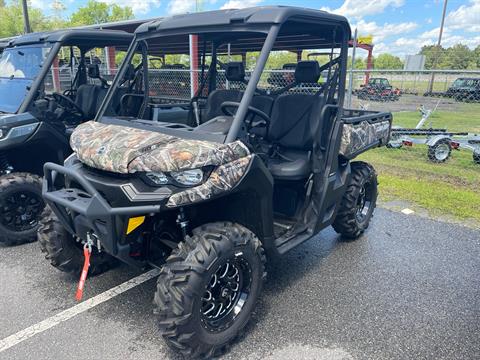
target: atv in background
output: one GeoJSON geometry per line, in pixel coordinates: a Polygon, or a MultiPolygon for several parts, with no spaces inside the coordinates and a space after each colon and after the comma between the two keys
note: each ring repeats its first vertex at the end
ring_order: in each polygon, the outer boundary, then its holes
{"type": "Polygon", "coordinates": [[[360,89],[358,89],[353,93],[360,99],[364,100],[384,102],[393,101],[398,101],[402,92],[398,89],[390,85],[388,79],[384,78],[370,78],[367,84],[360,85],[360,89]]]}
{"type": "MultiPolygon", "coordinates": [[[[109,84],[100,75],[99,64],[91,60],[107,46],[115,47],[117,52],[126,50],[133,36],[122,31],[100,30],[63,30],[53,32],[28,34],[11,40],[0,57],[0,243],[9,244],[17,244],[36,240],[36,234],[39,217],[44,207],[44,202],[41,196],[41,179],[44,162],[62,163],[71,152],[69,138],[74,128],[80,123],[93,119],[107,91],[109,84]]],[[[114,63],[111,69],[106,71],[114,72],[114,63]]]]}
{"type": "Polygon", "coordinates": [[[454,82],[450,88],[446,91],[445,96],[453,98],[457,101],[464,102],[476,102],[480,101],[480,78],[457,78],[454,82]]]}
{"type": "Polygon", "coordinates": [[[139,268],[160,267],[154,301],[154,311],[158,317],[161,333],[169,346],[189,357],[217,357],[245,327],[254,309],[266,275],[266,259],[281,255],[316,235],[330,225],[347,240],[359,239],[369,225],[377,201],[377,176],[373,166],[353,159],[358,155],[388,142],[392,119],[391,113],[343,109],[344,100],[350,26],[344,17],[315,10],[277,6],[178,15],[145,24],[137,29],[135,39],[94,121],[81,124],[71,136],[73,153],[62,165],[46,163],[43,195],[49,205],[39,230],[39,241],[51,264],[60,270],[79,274],[85,260],[93,274],[106,270],[112,257],[139,268]],[[168,55],[188,55],[191,36],[197,36],[202,66],[199,86],[190,103],[195,110],[196,126],[190,126],[156,111],[166,100],[150,92],[149,83],[156,73],[149,68],[149,57],[168,55]],[[279,83],[269,84],[266,66],[269,56],[293,50],[324,50],[330,54],[321,65],[316,61],[298,61],[292,74],[293,83],[278,89],[279,83]],[[246,72],[244,62],[229,62],[222,73],[232,87],[227,89],[217,87],[219,74],[216,57],[228,54],[255,57],[256,61],[246,72]],[[143,74],[142,95],[122,91],[121,82],[134,63],[140,63],[138,70],[143,74]],[[113,114],[107,110],[120,96],[124,99],[139,99],[138,103],[113,114]],[[319,85],[322,72],[328,75],[319,85]],[[246,84],[243,90],[236,84],[246,84]]]}
{"type": "Polygon", "coordinates": [[[424,96],[439,97],[443,97],[452,98],[460,102],[476,102],[480,101],[480,78],[457,78],[448,89],[444,92],[428,92],[424,93],[424,96]]]}

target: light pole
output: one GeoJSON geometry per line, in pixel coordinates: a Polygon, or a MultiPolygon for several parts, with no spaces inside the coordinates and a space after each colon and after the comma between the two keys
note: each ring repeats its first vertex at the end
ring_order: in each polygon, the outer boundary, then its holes
{"type": "MultiPolygon", "coordinates": [[[[444,0],[443,10],[441,23],[439,32],[439,36],[437,44],[435,51],[436,55],[433,61],[432,66],[432,70],[434,70],[436,66],[438,59],[438,53],[440,49],[443,32],[446,13],[447,4],[448,0],[444,0]]],[[[433,90],[434,77],[434,72],[432,72],[428,90],[431,93],[433,90]]]]}
{"type": "Polygon", "coordinates": [[[29,20],[28,9],[27,0],[22,0],[23,15],[24,21],[24,32],[26,33],[30,33],[31,31],[30,23],[29,20]]]}

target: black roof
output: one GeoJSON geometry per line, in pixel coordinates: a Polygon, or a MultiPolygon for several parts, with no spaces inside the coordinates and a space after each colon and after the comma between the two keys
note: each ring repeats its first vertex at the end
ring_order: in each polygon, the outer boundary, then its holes
{"type": "Polygon", "coordinates": [[[240,9],[229,9],[187,14],[177,15],[144,23],[137,28],[136,33],[142,33],[152,31],[161,31],[177,29],[184,29],[201,27],[210,28],[240,25],[253,27],[258,24],[282,24],[291,19],[294,18],[300,21],[310,22],[314,21],[321,22],[337,23],[342,25],[350,31],[350,27],[348,21],[345,17],[319,10],[305,8],[285,6],[263,6],[240,9]]]}
{"type": "Polygon", "coordinates": [[[42,43],[51,43],[60,42],[66,46],[71,45],[82,47],[93,47],[116,46],[120,46],[127,47],[133,38],[132,34],[123,31],[111,30],[77,29],[66,29],[64,30],[59,30],[46,32],[30,33],[14,38],[9,42],[9,46],[13,46],[42,43]]]}
{"type": "Polygon", "coordinates": [[[106,23],[97,24],[93,25],[82,26],[73,29],[92,29],[113,30],[122,30],[133,34],[140,24],[154,20],[158,21],[162,18],[157,18],[155,19],[140,19],[125,20],[106,23]]]}
{"type": "Polygon", "coordinates": [[[158,55],[165,54],[189,54],[188,34],[199,34],[199,41],[213,41],[223,44],[231,43],[230,54],[239,54],[249,51],[258,51],[262,48],[266,34],[275,23],[282,25],[280,32],[273,50],[281,50],[298,51],[309,49],[331,48],[333,44],[340,45],[344,38],[351,39],[351,32],[349,24],[345,17],[317,10],[296,7],[280,6],[265,6],[234,10],[230,9],[178,15],[152,21],[140,25],[135,32],[139,39],[148,39],[150,51],[154,50],[158,55]],[[332,32],[333,27],[338,27],[343,31],[332,32]]]}

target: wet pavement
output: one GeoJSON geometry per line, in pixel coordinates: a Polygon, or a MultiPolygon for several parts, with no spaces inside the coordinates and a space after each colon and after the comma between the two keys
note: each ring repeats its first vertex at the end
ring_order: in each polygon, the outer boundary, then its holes
{"type": "MultiPolygon", "coordinates": [[[[232,359],[480,359],[480,231],[378,208],[373,222],[365,235],[358,241],[347,243],[341,241],[331,228],[270,264],[268,281],[253,318],[245,333],[223,358],[232,359]]],[[[176,359],[180,358],[165,347],[157,330],[151,302],[156,282],[152,279],[91,309],[19,343],[0,353],[0,359],[176,359]]],[[[76,305],[74,294],[77,280],[51,267],[35,243],[10,248],[0,247],[0,340],[76,305]]],[[[86,298],[99,294],[140,274],[125,266],[88,280],[86,298]]]]}

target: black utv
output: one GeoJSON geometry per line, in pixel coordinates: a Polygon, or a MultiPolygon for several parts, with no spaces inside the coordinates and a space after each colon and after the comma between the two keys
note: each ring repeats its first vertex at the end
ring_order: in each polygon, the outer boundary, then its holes
{"type": "Polygon", "coordinates": [[[457,78],[453,83],[447,90],[445,93],[445,96],[453,98],[458,101],[469,102],[480,102],[480,78],[457,78]]]}
{"type": "Polygon", "coordinates": [[[115,47],[117,53],[126,50],[134,35],[119,31],[94,30],[65,30],[53,32],[29,34],[15,38],[8,43],[0,57],[0,243],[15,244],[36,240],[37,236],[38,218],[45,206],[41,194],[41,181],[40,177],[43,173],[43,164],[49,161],[61,164],[70,153],[69,138],[74,128],[80,123],[93,119],[109,86],[107,80],[102,78],[100,71],[113,78],[115,64],[95,63],[106,47],[115,47]]]}
{"type": "Polygon", "coordinates": [[[43,195],[50,207],[39,230],[39,240],[51,263],[62,271],[80,273],[85,248],[91,263],[90,270],[96,273],[108,267],[113,257],[140,269],[151,266],[160,268],[154,306],[162,335],[171,347],[189,357],[212,357],[220,354],[245,326],[261,293],[267,259],[281,255],[331,225],[346,239],[358,239],[368,226],[377,201],[377,176],[371,164],[351,161],[361,152],[388,143],[392,119],[391,114],[344,109],[345,77],[347,69],[348,44],[351,39],[350,26],[344,17],[315,10],[274,6],[181,15],[151,22],[141,26],[95,120],[79,125],[70,139],[74,153],[62,165],[46,163],[43,195]],[[165,105],[165,100],[148,90],[153,73],[149,71],[149,57],[161,57],[166,50],[173,54],[189,54],[191,36],[197,36],[202,67],[196,92],[191,100],[196,126],[185,125],[180,121],[168,121],[155,109],[165,105]],[[270,82],[264,66],[277,55],[289,50],[298,53],[304,50],[324,50],[331,54],[323,64],[313,61],[300,61],[295,65],[294,82],[282,88],[270,82]],[[133,62],[140,63],[137,53],[141,53],[142,95],[138,103],[114,115],[106,112],[119,96],[138,98],[138,94],[122,92],[122,79],[133,62]],[[217,57],[251,58],[256,55],[254,67],[247,70],[243,61],[231,61],[218,71],[217,57]],[[229,88],[217,88],[218,76],[227,77],[229,88]],[[328,75],[317,87],[322,72],[328,75]]]}

